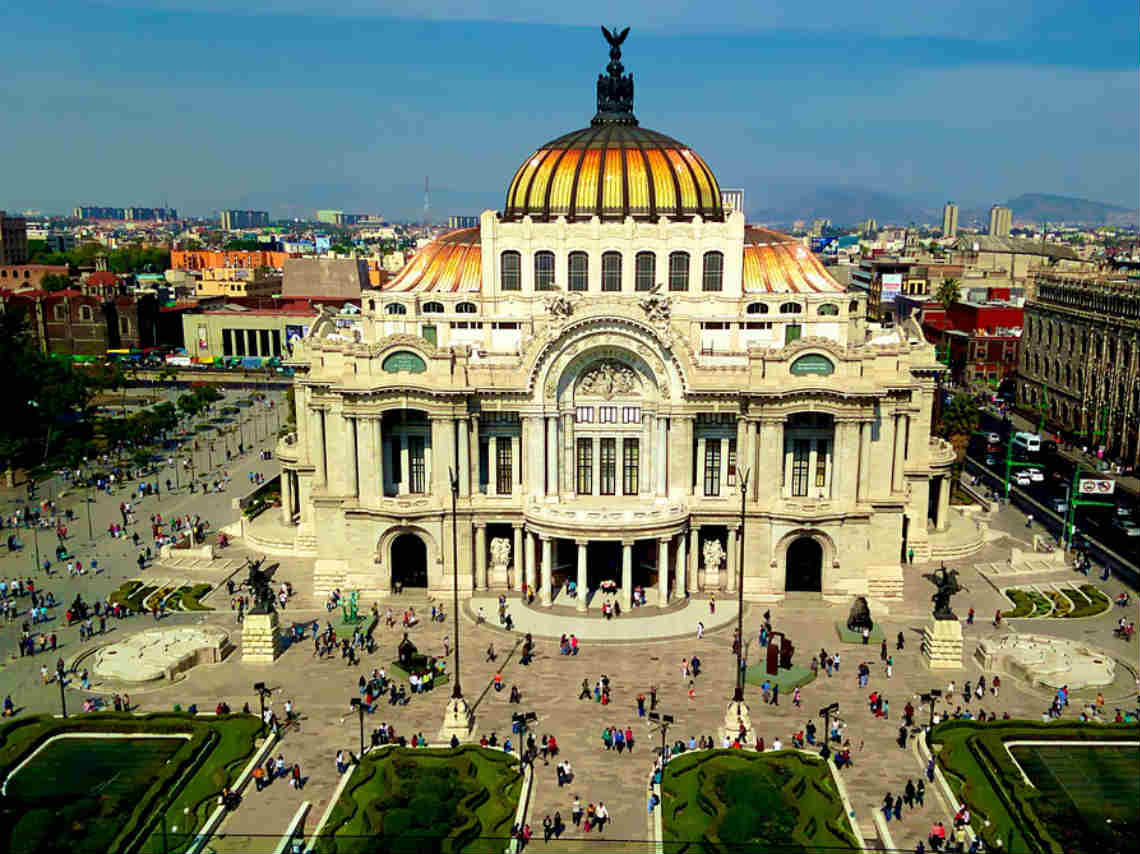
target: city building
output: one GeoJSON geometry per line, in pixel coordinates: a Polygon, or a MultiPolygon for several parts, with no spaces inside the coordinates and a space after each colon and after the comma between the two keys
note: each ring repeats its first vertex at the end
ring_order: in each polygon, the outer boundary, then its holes
{"type": "Polygon", "coordinates": [[[253,268],[267,267],[277,270],[283,269],[286,259],[297,255],[283,251],[253,250],[176,250],[171,251],[171,268],[176,270],[199,271],[210,268],[225,267],[253,268]]]}
{"type": "Polygon", "coordinates": [[[282,275],[266,267],[247,268],[229,267],[217,267],[201,270],[201,278],[197,283],[195,293],[199,298],[217,296],[242,297],[270,296],[282,292],[282,275]]]}
{"type": "Polygon", "coordinates": [[[317,221],[340,226],[348,226],[355,225],[361,222],[374,220],[372,216],[368,214],[349,214],[339,210],[317,210],[316,215],[317,221]]]}
{"type": "Polygon", "coordinates": [[[224,210],[220,212],[220,227],[225,230],[235,230],[239,229],[265,227],[269,225],[269,215],[267,211],[244,210],[224,210]]]}
{"type": "Polygon", "coordinates": [[[1093,269],[1095,265],[1082,259],[1071,247],[1039,240],[985,235],[960,235],[951,248],[951,263],[959,264],[976,274],[985,274],[990,287],[1003,280],[1009,285],[1025,286],[1031,272],[1048,269],[1073,272],[1093,269]]]}
{"type": "Polygon", "coordinates": [[[954,450],[929,432],[938,363],[916,324],[886,331],[866,324],[864,296],[847,294],[799,239],[747,225],[741,210],[725,211],[714,172],[691,147],[640,126],[632,111],[632,84],[615,51],[597,86],[598,110],[589,126],[555,139],[527,155],[508,185],[502,211],[484,211],[478,228],[450,232],[426,245],[384,288],[363,292],[360,337],[343,335],[334,317],[324,311],[295,349],[297,426],[275,449],[283,469],[280,515],[245,528],[254,549],[262,536],[293,553],[315,556],[314,592],[359,589],[365,596],[388,595],[396,585],[448,590],[456,570],[462,591],[536,589],[539,603],[587,608],[586,591],[612,580],[626,609],[637,586],[653,606],[681,600],[690,592],[742,589],[749,600],[775,602],[796,591],[833,601],[901,599],[908,548],[920,559],[982,546],[979,527],[948,507],[954,450]],[[577,599],[566,599],[569,579],[578,585],[577,599]]]}
{"type": "Polygon", "coordinates": [[[28,249],[27,224],[24,217],[16,217],[8,215],[5,211],[0,210],[0,267],[26,264],[28,260],[28,249]]]}
{"type": "MultiPolygon", "coordinates": [[[[351,300],[360,301],[362,290],[371,288],[370,271],[367,261],[354,259],[290,258],[285,261],[282,294],[285,298],[313,298],[351,300]]],[[[377,282],[381,281],[378,273],[377,282]]]]}
{"type": "Polygon", "coordinates": [[[73,217],[79,219],[125,220],[125,209],[121,207],[87,206],[78,206],[73,209],[73,217]]]}
{"type": "Polygon", "coordinates": [[[988,234],[991,236],[1005,238],[1009,236],[1012,225],[1012,212],[1010,208],[997,205],[993,205],[990,210],[989,217],[988,234]]]}
{"type": "Polygon", "coordinates": [[[1033,275],[1030,298],[1025,302],[1025,332],[1022,342],[1016,401],[1021,409],[1037,417],[1043,413],[1047,425],[1089,448],[1104,447],[1109,455],[1134,467],[1140,464],[1140,279],[1119,274],[1038,272],[1033,275]]]}
{"type": "Polygon", "coordinates": [[[287,356],[290,342],[306,335],[319,312],[308,302],[288,302],[276,307],[260,308],[227,302],[205,310],[181,312],[183,346],[195,361],[208,362],[218,358],[270,358],[287,356]]]}
{"type": "Polygon", "coordinates": [[[142,222],[159,221],[169,221],[178,219],[176,210],[172,208],[128,207],[123,209],[123,219],[127,221],[142,222]]]}
{"type": "Polygon", "coordinates": [[[959,210],[957,205],[952,202],[947,202],[944,207],[943,211],[942,228],[942,236],[952,238],[957,236],[959,210]]]}
{"type": "Polygon", "coordinates": [[[51,252],[62,253],[75,249],[78,244],[77,237],[71,232],[49,231],[43,238],[46,245],[46,249],[51,252]]]}
{"type": "Polygon", "coordinates": [[[158,307],[153,297],[141,299],[122,295],[109,298],[87,294],[75,288],[51,292],[31,290],[12,293],[0,289],[4,311],[21,311],[36,346],[43,352],[64,355],[102,356],[109,349],[129,348],[136,349],[156,345],[153,317],[158,307]]]}
{"type": "Polygon", "coordinates": [[[448,217],[448,229],[454,229],[472,228],[478,226],[479,220],[479,216],[463,216],[453,215],[448,217]]]}
{"type": "Polygon", "coordinates": [[[986,382],[995,385],[1018,370],[1019,343],[1022,335],[1023,309],[1018,305],[991,303],[954,302],[947,310],[939,303],[929,304],[923,309],[921,324],[927,340],[935,344],[939,358],[950,367],[953,379],[958,383],[986,382]]]}
{"type": "Polygon", "coordinates": [[[27,289],[34,290],[39,288],[44,277],[48,275],[63,276],[69,276],[69,267],[65,265],[22,264],[0,267],[0,288],[16,290],[27,289]]]}

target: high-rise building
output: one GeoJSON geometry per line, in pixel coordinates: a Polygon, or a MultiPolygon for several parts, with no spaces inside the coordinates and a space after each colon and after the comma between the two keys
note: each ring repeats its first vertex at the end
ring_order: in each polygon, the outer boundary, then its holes
{"type": "Polygon", "coordinates": [[[1011,230],[1012,222],[1012,212],[1010,208],[997,205],[993,205],[990,210],[988,234],[995,236],[1008,237],[1011,230]]]}
{"type": "Polygon", "coordinates": [[[125,209],[121,207],[113,207],[84,205],[86,206],[78,206],[73,209],[73,216],[78,219],[99,219],[122,220],[125,218],[125,209]]]}
{"type": "Polygon", "coordinates": [[[469,216],[453,215],[448,217],[448,227],[451,229],[469,228],[478,227],[479,223],[479,217],[475,216],[469,216]]]}
{"type": "Polygon", "coordinates": [[[944,207],[943,211],[942,232],[943,237],[956,237],[958,228],[958,206],[952,202],[947,202],[944,207]]]}
{"type": "Polygon", "coordinates": [[[22,217],[12,217],[7,215],[5,211],[0,210],[0,266],[23,264],[27,263],[28,257],[27,229],[26,220],[22,217]]]}
{"type": "Polygon", "coordinates": [[[267,211],[244,210],[222,210],[221,215],[221,227],[225,230],[232,230],[246,228],[254,228],[268,226],[269,222],[269,215],[267,211]]]}

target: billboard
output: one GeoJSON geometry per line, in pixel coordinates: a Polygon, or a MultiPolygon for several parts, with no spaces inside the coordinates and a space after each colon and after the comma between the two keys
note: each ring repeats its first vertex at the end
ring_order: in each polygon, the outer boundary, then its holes
{"type": "Polygon", "coordinates": [[[901,293],[902,283],[902,273],[895,273],[887,274],[885,273],[881,275],[881,291],[880,302],[893,302],[896,296],[901,293]]]}
{"type": "Polygon", "coordinates": [[[1115,481],[1107,478],[1091,478],[1080,480],[1078,486],[1078,492],[1082,495],[1096,495],[1103,496],[1114,494],[1115,481]]]}

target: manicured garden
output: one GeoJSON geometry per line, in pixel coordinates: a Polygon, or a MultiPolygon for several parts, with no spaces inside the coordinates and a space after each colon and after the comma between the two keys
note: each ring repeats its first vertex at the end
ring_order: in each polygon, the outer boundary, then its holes
{"type": "Polygon", "coordinates": [[[860,850],[828,765],[820,758],[797,751],[757,752],[733,750],[713,750],[684,754],[668,762],[662,784],[662,823],[665,854],[725,851],[778,851],[782,854],[815,851],[841,852],[860,850]]]}
{"type": "Polygon", "coordinates": [[[1015,607],[1002,613],[1003,618],[1037,618],[1041,617],[1066,618],[1081,618],[1099,615],[1107,611],[1111,606],[1110,598],[1093,584],[1083,584],[1078,589],[1068,584],[1059,584],[1056,589],[1008,588],[1002,592],[1015,607]]]}
{"type": "Polygon", "coordinates": [[[99,852],[152,851],[160,831],[160,815],[166,822],[169,852],[183,851],[214,807],[217,795],[225,785],[232,784],[252,755],[259,723],[256,717],[239,715],[208,719],[176,714],[135,715],[100,713],[63,719],[46,716],[27,717],[0,729],[0,779],[4,779],[5,795],[0,801],[0,849],[38,854],[64,850],[79,854],[99,852]],[[24,760],[30,761],[13,775],[24,760]]]}
{"type": "Polygon", "coordinates": [[[929,738],[934,745],[942,744],[937,761],[958,798],[970,806],[974,829],[992,851],[999,844],[1003,850],[1031,854],[1059,854],[1070,851],[1121,851],[1140,831],[1140,778],[1137,774],[1137,745],[1140,728],[1134,724],[1107,725],[1013,721],[982,724],[966,721],[949,721],[936,727],[929,738]],[[1056,745],[1025,745],[1006,749],[1009,741],[1064,742],[1056,745]],[[1093,747],[1081,743],[1093,741],[1121,741],[1122,747],[1093,747]]]}
{"type": "Polygon", "coordinates": [[[136,579],[122,584],[111,594],[110,601],[119,603],[137,613],[149,612],[155,604],[162,603],[166,611],[208,611],[213,609],[200,602],[214,587],[207,583],[157,586],[136,579]]]}
{"type": "Polygon", "coordinates": [[[439,854],[457,852],[476,854],[499,854],[506,849],[519,800],[522,781],[515,758],[501,751],[469,746],[454,749],[386,748],[366,754],[330,815],[315,849],[322,854],[347,854],[351,852],[405,852],[409,854],[439,854]]]}

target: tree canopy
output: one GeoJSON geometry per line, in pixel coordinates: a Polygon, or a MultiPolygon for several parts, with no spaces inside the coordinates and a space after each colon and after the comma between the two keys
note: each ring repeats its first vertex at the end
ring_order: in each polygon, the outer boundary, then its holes
{"type": "Polygon", "coordinates": [[[69,265],[73,267],[93,267],[98,256],[105,254],[109,271],[117,273],[162,272],[170,268],[170,250],[165,247],[128,246],[111,250],[99,243],[86,243],[66,252],[50,252],[44,241],[29,241],[29,263],[51,265],[69,265]]]}

